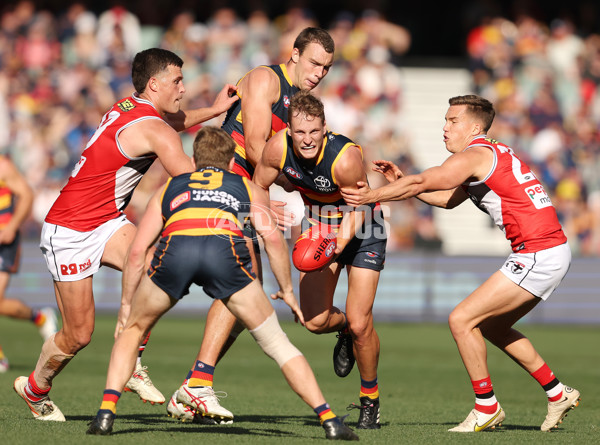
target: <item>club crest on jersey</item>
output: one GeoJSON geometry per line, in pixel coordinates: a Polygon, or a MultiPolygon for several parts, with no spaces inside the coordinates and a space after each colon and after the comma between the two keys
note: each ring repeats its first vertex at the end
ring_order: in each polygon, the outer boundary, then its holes
{"type": "Polygon", "coordinates": [[[504,265],[514,274],[520,274],[524,271],[525,267],[525,265],[519,262],[514,260],[510,260],[504,265]]]}
{"type": "Polygon", "coordinates": [[[130,111],[136,107],[136,105],[132,103],[129,99],[124,100],[124,101],[117,104],[118,108],[125,112],[130,111]]]}
{"type": "Polygon", "coordinates": [[[303,176],[298,172],[291,167],[290,166],[286,166],[284,170],[287,174],[296,179],[302,179],[303,176]]]}
{"type": "Polygon", "coordinates": [[[552,203],[546,192],[541,184],[537,184],[526,188],[525,191],[537,209],[541,209],[547,207],[552,206],[552,203]]]}
{"type": "Polygon", "coordinates": [[[285,108],[288,108],[290,104],[290,100],[288,96],[286,95],[284,95],[283,98],[283,104],[285,108]]]}
{"type": "Polygon", "coordinates": [[[187,192],[182,193],[173,199],[170,203],[170,209],[171,211],[175,209],[184,203],[190,201],[191,197],[191,195],[190,191],[185,191],[187,192]]]}

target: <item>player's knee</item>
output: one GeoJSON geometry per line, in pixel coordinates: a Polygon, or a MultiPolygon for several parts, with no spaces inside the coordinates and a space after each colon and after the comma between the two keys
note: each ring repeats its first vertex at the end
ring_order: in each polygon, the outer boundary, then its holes
{"type": "Polygon", "coordinates": [[[75,354],[79,351],[84,348],[90,343],[91,339],[92,331],[84,330],[77,330],[77,331],[67,334],[63,332],[64,344],[66,348],[65,352],[69,354],[75,354]]]}
{"type": "Polygon", "coordinates": [[[355,320],[348,320],[348,328],[353,337],[359,341],[371,335],[373,331],[373,326],[372,321],[366,318],[355,320]]]}
{"type": "Polygon", "coordinates": [[[289,340],[279,325],[274,311],[261,325],[254,329],[249,331],[257,343],[265,353],[267,355],[277,362],[280,368],[289,360],[302,354],[289,340]]]}
{"type": "Polygon", "coordinates": [[[326,331],[327,326],[328,327],[327,323],[323,323],[319,318],[315,317],[314,319],[308,320],[305,321],[305,327],[311,332],[317,334],[322,334],[330,331],[326,331]]]}
{"type": "Polygon", "coordinates": [[[448,320],[449,327],[452,334],[454,338],[459,337],[465,334],[469,330],[467,320],[464,314],[460,311],[455,309],[450,314],[448,320]]]}

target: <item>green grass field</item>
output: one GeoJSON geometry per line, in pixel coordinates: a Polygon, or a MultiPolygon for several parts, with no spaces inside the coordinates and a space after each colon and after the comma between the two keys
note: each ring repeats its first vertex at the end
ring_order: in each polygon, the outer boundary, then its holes
{"type": "MultiPolygon", "coordinates": [[[[545,434],[538,431],[546,410],[545,395],[537,383],[515,364],[496,350],[489,350],[489,361],[496,394],[507,414],[504,426],[495,431],[467,435],[446,433],[447,429],[462,421],[473,406],[474,396],[447,326],[414,324],[377,324],[381,345],[379,378],[381,397],[382,429],[377,431],[357,431],[362,442],[376,444],[417,443],[435,444],[474,443],[569,443],[588,444],[600,442],[600,361],[598,345],[600,328],[575,326],[521,326],[562,381],[579,389],[583,400],[557,431],[545,434]]],[[[165,407],[144,404],[134,395],[126,392],[119,402],[113,437],[89,437],[85,432],[100,403],[112,340],[115,316],[99,316],[92,343],[76,357],[55,381],[51,396],[67,417],[67,423],[42,422],[34,420],[26,406],[13,391],[12,384],[16,376],[30,374],[39,353],[41,338],[31,324],[4,318],[0,319],[0,341],[11,363],[10,372],[0,375],[0,443],[5,444],[54,444],[77,443],[134,444],[157,443],[184,444],[247,444],[304,443],[324,440],[324,434],[314,414],[287,386],[276,365],[261,352],[247,333],[243,333],[216,370],[215,388],[230,393],[221,403],[236,415],[233,425],[209,426],[181,423],[167,417],[165,407]]],[[[168,399],[184,378],[196,354],[203,331],[203,321],[172,316],[161,320],[154,330],[143,360],[154,382],[168,399]]],[[[285,323],[284,328],[293,342],[305,353],[330,404],[338,415],[347,414],[345,406],[358,401],[359,377],[356,367],[345,379],[336,377],[330,364],[335,335],[316,336],[291,323],[285,323]]],[[[358,411],[352,410],[347,420],[350,425],[357,423],[358,411]]]]}

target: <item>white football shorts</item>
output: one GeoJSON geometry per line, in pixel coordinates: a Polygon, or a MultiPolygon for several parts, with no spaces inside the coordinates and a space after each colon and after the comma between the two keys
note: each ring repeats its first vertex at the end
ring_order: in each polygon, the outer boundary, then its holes
{"type": "Polygon", "coordinates": [[[542,300],[546,300],[559,285],[568,271],[571,263],[571,251],[568,242],[563,244],[547,249],[533,253],[512,253],[499,270],[512,281],[542,300]]]}
{"type": "Polygon", "coordinates": [[[81,232],[53,224],[44,222],[41,232],[40,247],[54,281],[78,281],[94,274],[99,270],[105,246],[114,233],[127,224],[131,224],[124,214],[103,224],[94,230],[87,232],[81,232]]]}

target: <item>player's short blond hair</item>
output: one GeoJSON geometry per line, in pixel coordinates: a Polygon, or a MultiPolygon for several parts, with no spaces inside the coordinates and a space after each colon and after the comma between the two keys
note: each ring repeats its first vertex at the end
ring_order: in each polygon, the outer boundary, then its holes
{"type": "Polygon", "coordinates": [[[308,91],[300,91],[292,96],[288,110],[288,122],[291,122],[291,118],[294,116],[303,115],[321,119],[322,122],[325,122],[325,117],[324,106],[320,99],[317,98],[308,91]]]}
{"type": "Polygon", "coordinates": [[[196,168],[199,168],[211,166],[223,169],[227,169],[230,161],[233,158],[236,146],[235,142],[229,134],[220,128],[207,126],[200,129],[196,135],[193,144],[193,156],[196,168]]]}

